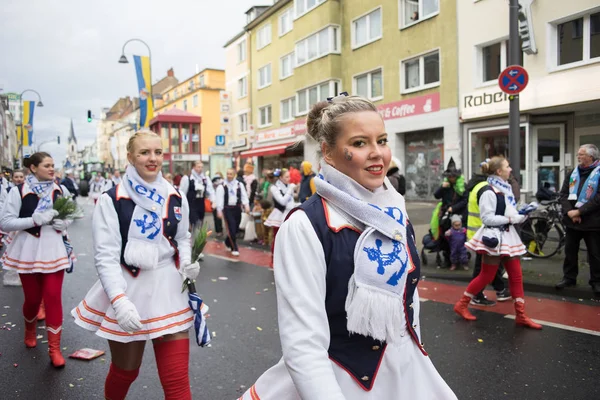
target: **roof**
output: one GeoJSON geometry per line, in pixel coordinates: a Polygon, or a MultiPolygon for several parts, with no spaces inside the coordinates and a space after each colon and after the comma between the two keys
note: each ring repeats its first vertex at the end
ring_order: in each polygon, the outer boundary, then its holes
{"type": "Polygon", "coordinates": [[[75,144],[77,144],[77,140],[75,136],[74,131],[73,121],[71,118],[70,130],[68,140],[68,142],[72,142],[71,141],[75,142],[75,144]]]}
{"type": "Polygon", "coordinates": [[[197,123],[201,123],[202,118],[195,114],[182,110],[175,108],[171,108],[153,118],[149,123],[149,125],[153,125],[159,122],[178,122],[197,123]]]}
{"type": "Polygon", "coordinates": [[[245,30],[249,30],[252,29],[271,16],[277,11],[281,9],[293,0],[280,0],[278,1],[256,17],[256,18],[246,25],[245,30]]]}
{"type": "Polygon", "coordinates": [[[246,32],[245,30],[244,30],[240,32],[226,43],[223,47],[226,48],[233,43],[238,39],[243,36],[246,32]]]}
{"type": "Polygon", "coordinates": [[[152,86],[152,91],[154,96],[158,95],[162,96],[163,92],[172,88],[178,85],[179,81],[176,77],[172,76],[172,77],[167,75],[152,86]]]}

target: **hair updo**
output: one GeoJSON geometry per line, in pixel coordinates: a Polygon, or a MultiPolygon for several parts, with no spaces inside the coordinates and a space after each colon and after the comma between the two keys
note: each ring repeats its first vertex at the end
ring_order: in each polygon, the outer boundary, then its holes
{"type": "Polygon", "coordinates": [[[23,166],[30,169],[31,165],[32,166],[38,167],[41,162],[46,158],[52,158],[50,154],[46,152],[36,152],[23,160],[23,166]]]}
{"type": "Polygon", "coordinates": [[[487,159],[480,164],[481,169],[482,173],[489,176],[491,175],[495,175],[498,170],[502,168],[504,160],[506,160],[504,156],[495,156],[490,159],[487,159]]]}
{"type": "Polygon", "coordinates": [[[133,154],[134,152],[134,146],[136,139],[143,137],[148,137],[159,138],[160,140],[160,136],[154,132],[150,130],[146,129],[141,129],[133,134],[129,139],[129,140],[127,144],[127,152],[133,154]]]}
{"type": "Polygon", "coordinates": [[[340,119],[345,115],[351,113],[367,111],[378,112],[377,108],[373,103],[366,99],[359,96],[350,96],[346,97],[338,96],[331,101],[333,102],[323,101],[314,104],[307,117],[307,131],[310,136],[321,145],[322,143],[326,143],[328,147],[333,147],[340,132],[340,119]]]}

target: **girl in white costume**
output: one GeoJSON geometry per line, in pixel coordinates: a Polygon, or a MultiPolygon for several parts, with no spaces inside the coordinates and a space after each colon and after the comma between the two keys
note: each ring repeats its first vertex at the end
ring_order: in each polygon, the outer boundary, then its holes
{"type": "Polygon", "coordinates": [[[102,193],[108,189],[106,185],[105,179],[98,172],[95,177],[89,182],[89,195],[93,200],[95,205],[102,193]]]}
{"type": "Polygon", "coordinates": [[[188,371],[189,367],[189,343],[188,332],[194,317],[188,303],[188,295],[180,289],[184,278],[196,279],[200,268],[197,262],[192,263],[187,202],[162,176],[160,171],[163,161],[162,142],[154,132],[142,130],[131,137],[127,146],[129,165],[121,183],[100,196],[93,218],[93,235],[95,264],[100,279],[90,290],[84,300],[71,312],[77,324],[109,340],[112,361],[105,385],[105,397],[112,400],[124,399],[130,386],[138,375],[146,342],[152,339],[159,375],[166,399],[191,399],[188,371]]]}
{"type": "Polygon", "coordinates": [[[49,355],[53,366],[60,368],[66,364],[60,350],[60,342],[62,330],[62,285],[65,269],[69,268],[73,260],[69,258],[62,236],[72,221],[55,219],[58,212],[53,209],[53,204],[57,197],[70,194],[54,182],[54,161],[48,153],[38,152],[25,159],[23,164],[32,171],[26,178],[24,183],[16,187],[9,192],[0,222],[0,229],[11,233],[9,237],[10,241],[2,258],[2,263],[5,270],[17,271],[21,280],[25,297],[23,312],[25,320],[25,345],[29,348],[36,347],[36,325],[38,313],[42,299],[46,305],[46,320],[49,355]]]}
{"type": "Polygon", "coordinates": [[[273,239],[271,248],[271,252],[273,253],[278,230],[287,215],[294,208],[294,192],[296,185],[290,183],[290,172],[286,169],[275,170],[274,175],[279,177],[274,185],[269,188],[273,201],[273,209],[264,223],[264,225],[273,229],[273,239]]]}
{"type": "MultiPolygon", "coordinates": [[[[4,204],[9,192],[15,187],[22,184],[25,179],[24,170],[14,170],[11,185],[8,185],[7,189],[2,191],[2,205],[2,211],[0,211],[0,215],[4,215],[4,204]]],[[[6,270],[3,275],[3,282],[4,286],[22,286],[19,278],[18,272],[13,270],[6,270]]],[[[14,237],[15,233],[13,232],[0,232],[2,235],[2,241],[4,245],[9,245],[14,237]]]]}
{"type": "Polygon", "coordinates": [[[419,305],[417,286],[420,265],[412,227],[407,219],[403,198],[391,185],[385,174],[392,159],[383,122],[373,103],[359,97],[342,95],[314,105],[307,118],[308,132],[319,144],[323,155],[319,177],[315,178],[317,193],[290,214],[279,230],[275,252],[274,267],[278,301],[278,317],[283,356],[279,363],[264,373],[240,400],[396,400],[401,399],[448,400],[457,398],[435,369],[420,342],[419,305]]]}

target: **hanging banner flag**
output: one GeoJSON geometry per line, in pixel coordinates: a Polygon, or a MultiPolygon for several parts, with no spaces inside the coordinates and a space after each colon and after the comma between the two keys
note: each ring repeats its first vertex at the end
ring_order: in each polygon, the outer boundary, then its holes
{"type": "Polygon", "coordinates": [[[134,56],[134,61],[137,78],[140,103],[140,116],[138,128],[145,128],[149,126],[149,122],[153,117],[153,100],[151,94],[151,86],[150,63],[149,57],[145,56],[134,56]]]}
{"type": "Polygon", "coordinates": [[[23,146],[31,146],[33,141],[33,122],[35,103],[34,101],[23,101],[23,108],[22,113],[23,115],[22,128],[23,126],[21,142],[23,146]]]}

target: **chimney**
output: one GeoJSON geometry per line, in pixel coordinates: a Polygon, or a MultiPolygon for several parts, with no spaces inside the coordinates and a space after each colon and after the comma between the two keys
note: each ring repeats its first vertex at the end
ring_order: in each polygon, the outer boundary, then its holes
{"type": "Polygon", "coordinates": [[[167,76],[170,77],[174,77],[174,72],[173,68],[170,68],[167,72],[167,76]]]}

